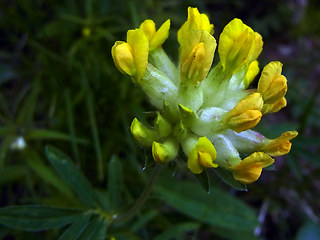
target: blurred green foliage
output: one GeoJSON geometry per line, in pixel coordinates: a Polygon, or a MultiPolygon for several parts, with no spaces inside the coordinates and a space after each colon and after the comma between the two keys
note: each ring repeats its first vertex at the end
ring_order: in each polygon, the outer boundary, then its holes
{"type": "Polygon", "coordinates": [[[0,239],[59,239],[110,239],[113,235],[117,239],[290,239],[319,239],[320,191],[320,125],[319,92],[320,32],[319,25],[320,7],[318,1],[252,1],[217,1],[103,0],[54,1],[50,0],[2,0],[0,4],[0,181],[1,191],[0,206],[38,204],[50,206],[34,210],[35,206],[4,208],[0,210],[0,222],[7,221],[7,225],[0,225],[0,239]],[[285,130],[299,129],[299,136],[293,143],[292,151],[286,158],[277,160],[276,171],[265,172],[258,182],[248,186],[248,192],[238,192],[225,186],[215,174],[210,174],[212,184],[209,196],[179,161],[171,170],[164,169],[153,195],[134,219],[123,223],[112,224],[98,217],[102,212],[88,212],[92,207],[111,213],[126,210],[139,195],[149,176],[150,154],[137,146],[133,140],[128,129],[133,116],[145,117],[142,113],[151,109],[141,90],[133,85],[129,78],[119,73],[113,63],[110,51],[115,41],[125,39],[126,31],[136,27],[145,19],[152,18],[158,25],[170,17],[172,24],[170,36],[163,47],[176,62],[178,47],[175,34],[187,17],[187,6],[194,6],[207,13],[214,24],[217,37],[227,23],[235,17],[240,18],[263,36],[265,44],[263,52],[259,59],[262,67],[270,60],[281,60],[284,64],[284,74],[288,79],[288,107],[273,116],[267,116],[260,124],[260,129],[267,137],[275,137],[285,130]],[[24,229],[31,217],[41,219],[26,230],[49,230],[37,232],[27,232],[12,229],[24,229]],[[59,222],[52,220],[48,226],[39,225],[44,216],[57,216],[59,222]],[[55,148],[49,147],[45,155],[45,145],[53,145],[70,156],[71,160],[55,148]],[[23,138],[27,146],[22,150],[17,149],[23,138]],[[12,212],[19,217],[19,221],[9,219],[12,212]],[[66,159],[66,165],[60,166],[62,159],[66,159]],[[27,214],[35,212],[33,216],[27,214]]]}

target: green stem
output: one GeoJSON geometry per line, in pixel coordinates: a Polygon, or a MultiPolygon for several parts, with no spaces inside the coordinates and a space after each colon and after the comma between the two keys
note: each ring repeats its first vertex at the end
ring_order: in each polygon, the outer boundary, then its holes
{"type": "Polygon", "coordinates": [[[128,220],[137,214],[140,209],[144,204],[148,198],[153,189],[153,187],[160,173],[163,166],[161,164],[157,164],[155,168],[153,170],[150,178],[142,193],[135,203],[126,213],[119,215],[115,215],[113,219],[114,222],[124,222],[128,220]]]}

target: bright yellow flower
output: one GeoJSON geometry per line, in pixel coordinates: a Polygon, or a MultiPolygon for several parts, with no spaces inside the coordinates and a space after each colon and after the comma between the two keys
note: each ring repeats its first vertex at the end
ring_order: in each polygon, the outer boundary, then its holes
{"type": "Polygon", "coordinates": [[[261,96],[260,93],[252,93],[240,101],[227,115],[224,121],[229,127],[230,128],[238,133],[249,129],[252,128],[258,124],[260,120],[262,115],[260,111],[263,105],[263,101],[261,96]]]}
{"type": "Polygon", "coordinates": [[[116,66],[121,72],[129,75],[133,77],[138,82],[143,76],[146,69],[148,63],[149,43],[147,38],[143,31],[139,29],[135,30],[129,30],[127,33],[127,42],[117,41],[112,48],[112,55],[114,62],[116,66]]]}
{"type": "Polygon", "coordinates": [[[205,137],[199,137],[197,144],[196,144],[190,152],[188,156],[188,167],[190,171],[196,174],[200,174],[206,168],[218,167],[218,165],[212,162],[216,159],[216,151],[212,143],[205,137]]]}
{"type": "Polygon", "coordinates": [[[184,41],[188,38],[189,34],[187,34],[191,31],[196,30],[202,30],[206,31],[210,34],[212,35],[214,31],[213,28],[213,24],[210,24],[209,17],[205,14],[200,14],[197,8],[188,7],[188,18],[187,20],[178,31],[178,41],[180,45],[184,44],[184,41]]]}
{"type": "Polygon", "coordinates": [[[236,18],[227,24],[220,36],[218,49],[220,60],[224,70],[227,68],[232,69],[233,72],[237,72],[241,69],[243,65],[249,65],[251,61],[255,60],[259,55],[261,53],[263,44],[261,36],[246,25],[239,19],[236,18]]]}
{"type": "Polygon", "coordinates": [[[153,20],[147,19],[149,20],[145,20],[140,26],[140,29],[142,29],[147,37],[149,41],[149,50],[151,51],[161,46],[165,41],[168,38],[169,34],[170,24],[170,20],[168,19],[156,32],[155,22],[154,24],[153,20]]]}
{"type": "Polygon", "coordinates": [[[289,141],[294,138],[298,135],[298,132],[294,131],[289,131],[284,133],[279,137],[277,138],[272,140],[268,140],[266,144],[261,148],[261,151],[263,151],[268,154],[274,157],[281,156],[289,153],[289,152],[291,148],[291,144],[289,141]]]}
{"type": "Polygon", "coordinates": [[[196,84],[202,81],[207,75],[211,67],[216,46],[216,42],[214,38],[207,31],[199,30],[189,32],[189,36],[184,40],[184,44],[180,47],[180,74],[182,82],[191,82],[196,84]]]}
{"type": "Polygon", "coordinates": [[[233,176],[236,180],[245,184],[249,184],[255,181],[260,177],[262,170],[262,168],[266,167],[274,163],[274,159],[269,156],[268,154],[261,152],[256,152],[241,161],[238,165],[232,167],[231,170],[233,174],[233,176]]]}
{"type": "Polygon", "coordinates": [[[258,87],[257,91],[261,93],[262,96],[265,103],[266,104],[273,104],[285,96],[287,89],[287,82],[286,78],[282,75],[281,74],[282,68],[282,64],[279,62],[272,62],[267,65],[264,68],[262,72],[261,76],[259,80],[258,87]]]}

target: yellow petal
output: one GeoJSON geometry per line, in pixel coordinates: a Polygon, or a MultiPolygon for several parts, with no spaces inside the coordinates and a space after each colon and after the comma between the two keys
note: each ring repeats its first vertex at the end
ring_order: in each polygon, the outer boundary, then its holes
{"type": "Polygon", "coordinates": [[[133,76],[136,72],[135,64],[134,62],[133,51],[131,47],[128,43],[121,41],[117,41],[112,48],[112,56],[115,64],[119,71],[128,75],[133,76]]]}
{"type": "Polygon", "coordinates": [[[202,167],[207,168],[217,167],[217,164],[213,163],[212,157],[210,153],[206,152],[198,152],[198,156],[199,162],[202,167]]]}
{"type": "Polygon", "coordinates": [[[152,154],[155,161],[159,163],[164,163],[167,158],[167,156],[168,156],[166,151],[164,147],[161,143],[153,142],[152,147],[152,154]]]}
{"type": "Polygon", "coordinates": [[[165,42],[169,35],[170,24],[170,20],[168,19],[158,30],[154,35],[150,42],[150,51],[151,51],[160,46],[165,42]]]}
{"type": "Polygon", "coordinates": [[[255,152],[246,158],[242,160],[239,164],[231,168],[232,172],[233,172],[233,176],[236,180],[241,182],[245,184],[249,184],[257,180],[260,176],[263,168],[273,164],[274,160],[274,159],[269,156],[269,155],[262,152],[255,152]]]}
{"type": "Polygon", "coordinates": [[[275,157],[277,156],[281,156],[289,153],[289,152],[291,148],[291,144],[289,141],[294,138],[298,135],[298,132],[294,131],[289,131],[282,134],[281,135],[281,136],[275,139],[267,141],[267,142],[261,149],[261,151],[263,151],[268,154],[275,157]]]}
{"type": "Polygon", "coordinates": [[[224,122],[228,127],[237,132],[239,132],[247,130],[257,125],[260,120],[262,115],[260,111],[263,105],[263,101],[261,97],[260,93],[252,93],[243,99],[229,112],[225,118],[224,122]]]}
{"type": "Polygon", "coordinates": [[[249,66],[248,69],[247,73],[246,73],[244,82],[245,88],[247,88],[259,72],[259,64],[257,60],[253,61],[252,61],[249,66]]]}
{"type": "Polygon", "coordinates": [[[149,41],[153,38],[156,32],[156,29],[155,24],[153,20],[148,19],[146,20],[145,21],[141,23],[140,28],[144,32],[147,37],[149,41]]]}
{"type": "Polygon", "coordinates": [[[206,14],[200,14],[197,8],[188,7],[188,18],[187,20],[178,31],[178,42],[179,42],[181,46],[187,38],[188,32],[195,30],[202,30],[206,31],[210,34],[213,34],[213,24],[210,24],[209,18],[208,18],[206,14]]]}
{"type": "Polygon", "coordinates": [[[264,105],[261,111],[264,114],[277,112],[281,109],[284,108],[287,104],[285,97],[282,97],[282,98],[275,102],[276,103],[270,104],[264,104],[264,105]]]}
{"type": "Polygon", "coordinates": [[[252,47],[249,54],[249,58],[250,62],[256,60],[262,51],[263,46],[263,42],[262,37],[259,33],[255,32],[254,33],[254,38],[252,47]]]}
{"type": "Polygon", "coordinates": [[[260,93],[252,93],[241,100],[229,113],[229,117],[232,117],[240,114],[248,110],[261,110],[261,109],[263,105],[263,101],[260,93]]]}
{"type": "Polygon", "coordinates": [[[180,47],[180,66],[181,82],[187,82],[185,81],[191,82],[195,84],[203,80],[207,75],[211,67],[216,46],[216,42],[213,36],[211,36],[207,31],[199,30],[188,32],[188,38],[184,40],[184,44],[180,47]]]}
{"type": "Polygon", "coordinates": [[[139,81],[143,76],[147,66],[148,62],[149,46],[149,42],[143,30],[139,29],[134,29],[136,30],[129,30],[127,33],[127,42],[132,48],[134,61],[136,69],[136,80],[139,81]]]}
{"type": "Polygon", "coordinates": [[[200,14],[201,20],[201,29],[207,31],[212,35],[214,32],[214,28],[213,24],[211,24],[207,15],[205,14],[200,14]]]}
{"type": "Polygon", "coordinates": [[[188,167],[190,171],[196,174],[200,174],[204,169],[205,168],[218,167],[218,165],[212,162],[215,160],[216,156],[216,151],[212,143],[205,137],[200,137],[197,143],[194,147],[189,154],[188,159],[188,167]]]}
{"type": "MultiPolygon", "coordinates": [[[[223,30],[220,36],[218,50],[220,58],[221,63],[224,69],[226,68],[227,64],[231,67],[239,69],[243,64],[249,61],[250,53],[257,35],[253,31],[251,28],[244,24],[241,20],[236,18],[227,24],[223,30]]],[[[256,54],[257,50],[253,52],[256,54]]]]}
{"type": "Polygon", "coordinates": [[[258,110],[247,110],[247,111],[236,116],[230,119],[231,120],[227,123],[229,124],[229,128],[239,133],[243,131],[245,131],[254,127],[258,124],[261,119],[262,115],[260,111],[258,110]]]}
{"type": "Polygon", "coordinates": [[[286,78],[282,75],[281,74],[282,68],[282,64],[279,62],[272,62],[267,65],[264,68],[262,72],[261,76],[259,80],[258,87],[257,91],[261,93],[265,104],[272,104],[284,97],[286,93],[287,89],[287,82],[286,78]]]}
{"type": "Polygon", "coordinates": [[[287,91],[287,79],[282,75],[275,77],[271,83],[268,90],[264,93],[263,98],[265,103],[268,104],[273,103],[284,97],[287,91]]]}

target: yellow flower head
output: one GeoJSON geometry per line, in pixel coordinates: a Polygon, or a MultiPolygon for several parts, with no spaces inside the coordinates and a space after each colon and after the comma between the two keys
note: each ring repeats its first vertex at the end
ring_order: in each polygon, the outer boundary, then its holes
{"type": "Polygon", "coordinates": [[[168,38],[169,34],[170,24],[170,20],[168,19],[156,32],[156,29],[155,24],[153,20],[147,19],[140,25],[140,29],[143,30],[149,41],[149,50],[151,51],[161,46],[165,41],[168,38]]]}
{"type": "Polygon", "coordinates": [[[268,140],[264,146],[260,149],[271,156],[275,156],[274,157],[283,155],[288,154],[291,148],[291,144],[289,141],[294,138],[298,135],[298,132],[294,131],[289,131],[284,133],[279,137],[277,138],[272,140],[268,140]]]}
{"type": "Polygon", "coordinates": [[[249,129],[252,128],[258,124],[260,120],[262,115],[260,111],[263,105],[263,101],[261,96],[260,93],[252,93],[240,101],[227,115],[224,121],[229,127],[230,128],[238,133],[249,129]]]}
{"type": "Polygon", "coordinates": [[[132,76],[135,80],[139,81],[143,76],[146,69],[148,63],[149,43],[147,38],[143,31],[139,29],[134,30],[129,30],[127,33],[127,42],[117,41],[112,48],[112,55],[114,62],[116,66],[121,72],[132,76]]]}
{"type": "Polygon", "coordinates": [[[274,163],[274,159],[269,156],[268,154],[261,152],[256,152],[241,161],[238,165],[232,167],[231,170],[233,174],[233,177],[238,181],[245,184],[249,184],[255,181],[260,177],[262,170],[262,168],[266,167],[274,163]]]}
{"type": "MultiPolygon", "coordinates": [[[[156,117],[151,127],[145,126],[134,118],[130,129],[133,136],[142,146],[152,148],[152,155],[155,161],[162,164],[175,159],[180,151],[180,146],[187,157],[187,167],[193,174],[200,174],[207,168],[219,167],[231,172],[235,180],[245,184],[252,183],[258,179],[264,167],[268,166],[274,162],[273,156],[279,156],[289,153],[291,146],[290,140],[296,136],[298,132],[292,131],[284,133],[278,138],[271,140],[261,134],[250,129],[256,126],[264,114],[278,111],[286,105],[287,80],[281,73],[283,65],[279,62],[272,62],[265,66],[260,77],[257,89],[246,90],[260,71],[257,59],[262,50],[263,42],[259,33],[255,32],[239,19],[233,19],[223,30],[220,36],[218,50],[221,61],[211,68],[217,44],[213,35],[213,26],[210,22],[208,16],[199,12],[197,8],[189,7],[187,20],[179,30],[177,35],[180,46],[179,51],[179,66],[175,65],[161,46],[168,37],[170,25],[169,19],[157,30],[154,22],[149,19],[142,22],[139,29],[129,30],[127,34],[127,42],[121,41],[116,42],[112,49],[112,54],[115,64],[120,71],[131,76],[146,94],[150,103],[157,110],[147,115],[156,117]],[[242,154],[252,154],[242,160],[242,154]]],[[[226,180],[224,176],[220,177],[226,180]]]]}
{"type": "Polygon", "coordinates": [[[216,159],[216,151],[212,143],[205,137],[200,137],[197,143],[193,148],[189,154],[188,159],[188,167],[190,171],[196,174],[199,174],[206,168],[218,167],[218,165],[212,162],[216,159]]]}
{"type": "Polygon", "coordinates": [[[209,17],[205,14],[200,14],[197,8],[188,7],[188,18],[187,20],[178,31],[178,41],[180,45],[184,44],[184,42],[188,37],[188,32],[192,31],[193,30],[202,30],[206,31],[210,34],[212,35],[214,31],[213,28],[213,24],[210,24],[209,17]]]}
{"type": "Polygon", "coordinates": [[[227,24],[220,36],[218,49],[220,60],[224,70],[228,67],[234,72],[239,71],[244,64],[249,65],[249,63],[257,58],[261,52],[263,43],[260,34],[254,32],[251,28],[244,24],[241,20],[236,18],[227,24]]]}
{"type": "Polygon", "coordinates": [[[211,67],[216,46],[216,42],[214,38],[207,31],[199,30],[188,32],[188,37],[184,40],[185,44],[180,47],[180,74],[182,82],[191,82],[196,84],[202,81],[207,75],[211,67]]]}

